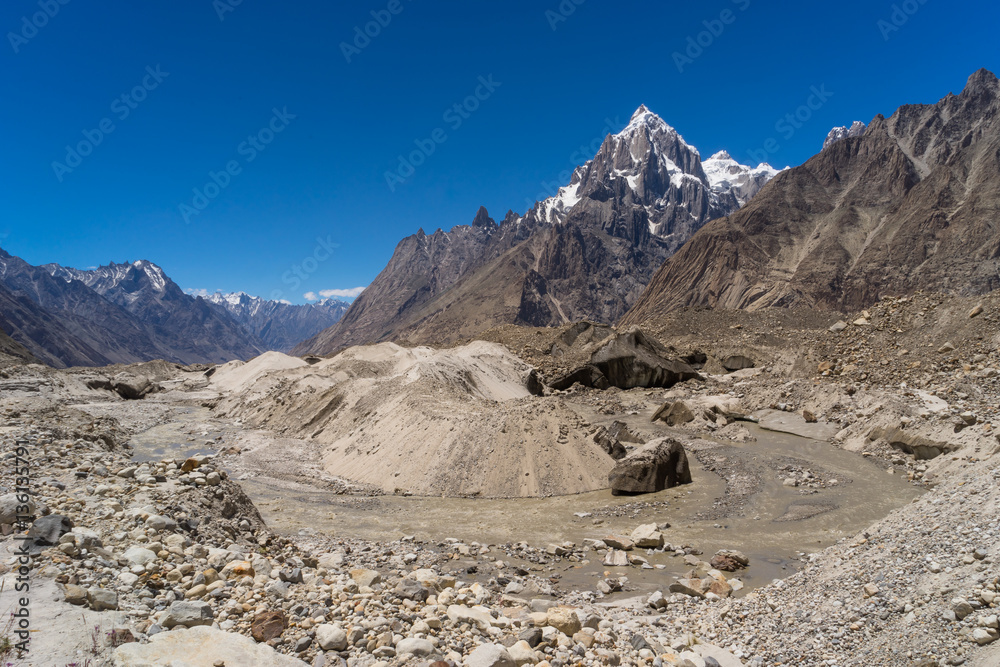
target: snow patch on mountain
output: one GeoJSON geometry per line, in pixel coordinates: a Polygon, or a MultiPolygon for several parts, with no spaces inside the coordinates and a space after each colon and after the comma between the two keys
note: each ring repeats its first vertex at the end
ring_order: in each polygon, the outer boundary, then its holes
{"type": "Polygon", "coordinates": [[[867,125],[860,121],[855,121],[849,128],[845,126],[837,127],[833,128],[828,135],[823,145],[824,150],[834,143],[847,138],[861,137],[867,129],[867,125]]]}
{"type": "Polygon", "coordinates": [[[783,170],[776,169],[767,163],[763,163],[754,168],[738,163],[727,151],[720,151],[707,160],[703,161],[703,168],[707,177],[710,187],[717,196],[723,197],[730,193],[735,197],[740,207],[744,206],[767,183],[783,170]]]}

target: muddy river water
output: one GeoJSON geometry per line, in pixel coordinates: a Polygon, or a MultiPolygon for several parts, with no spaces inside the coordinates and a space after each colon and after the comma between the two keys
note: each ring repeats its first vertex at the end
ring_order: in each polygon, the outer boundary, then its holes
{"type": "MultiPolygon", "coordinates": [[[[614,497],[608,490],[572,496],[525,499],[477,499],[342,495],[283,482],[261,474],[241,477],[241,484],[271,528],[285,535],[316,531],[338,537],[390,542],[406,535],[433,545],[449,538],[490,545],[523,542],[539,548],[566,541],[581,545],[584,539],[627,534],[640,524],[671,524],[664,534],[669,544],[694,546],[708,557],[720,549],[738,549],[751,557],[752,567],[740,574],[748,590],[792,573],[800,563],[798,558],[856,533],[923,493],[902,475],[893,475],[872,461],[823,441],[751,427],[755,441],[739,444],[726,442],[722,448],[689,453],[694,483],[656,494],[637,497],[614,497]],[[822,488],[787,486],[785,478],[809,470],[822,488]],[[752,492],[740,494],[735,490],[750,486],[752,492]]],[[[592,591],[598,577],[628,577],[633,594],[663,588],[688,569],[679,557],[639,551],[655,568],[608,568],[593,551],[588,561],[530,568],[559,572],[564,586],[592,591]]],[[[170,422],[133,437],[136,460],[184,457],[213,450],[187,442],[191,424],[212,424],[207,410],[193,409],[170,422]]],[[[215,436],[210,426],[202,435],[215,436]]]]}

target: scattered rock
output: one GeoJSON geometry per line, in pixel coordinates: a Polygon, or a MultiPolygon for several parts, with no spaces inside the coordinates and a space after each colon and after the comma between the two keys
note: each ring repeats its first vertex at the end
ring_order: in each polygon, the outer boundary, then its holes
{"type": "Polygon", "coordinates": [[[555,628],[564,634],[570,637],[582,629],[582,625],[574,609],[567,607],[553,607],[547,611],[547,624],[555,628]]]}
{"type": "Polygon", "coordinates": [[[631,539],[637,548],[658,549],[663,547],[664,543],[664,535],[659,530],[657,524],[645,524],[636,528],[631,535],[631,539]]]}
{"type": "Polygon", "coordinates": [[[321,624],[315,630],[317,643],[324,651],[341,651],[346,649],[348,645],[348,635],[342,628],[329,624],[321,624]]]}
{"type": "Polygon", "coordinates": [[[87,592],[87,600],[90,606],[94,611],[117,610],[119,605],[118,596],[114,591],[98,588],[90,588],[87,592]]]}

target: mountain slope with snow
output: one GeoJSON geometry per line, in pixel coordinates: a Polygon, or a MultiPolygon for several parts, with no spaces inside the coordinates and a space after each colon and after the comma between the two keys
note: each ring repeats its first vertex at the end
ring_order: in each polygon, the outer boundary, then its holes
{"type": "Polygon", "coordinates": [[[854,121],[850,127],[843,126],[833,128],[828,135],[824,142],[823,147],[824,150],[834,143],[843,139],[859,137],[863,135],[867,129],[867,124],[860,121],[854,121]]]}
{"type": "Polygon", "coordinates": [[[85,271],[52,264],[40,267],[67,283],[80,282],[108,301],[120,307],[133,316],[145,330],[150,340],[160,352],[159,357],[182,363],[218,363],[236,359],[247,359],[264,352],[266,348],[257,337],[244,330],[232,317],[201,299],[188,295],[155,264],[145,260],[120,264],[114,263],[85,271]]]}
{"type": "Polygon", "coordinates": [[[923,290],[961,295],[981,294],[1000,288],[1000,196],[1000,80],[985,68],[973,74],[960,95],[950,93],[935,104],[902,105],[889,119],[879,114],[859,136],[860,124],[837,140],[801,166],[783,173],[738,213],[709,223],[659,270],[641,299],[621,324],[633,326],[686,307],[758,310],[771,307],[800,307],[851,313],[869,307],[885,295],[902,296],[923,290]]]}
{"type": "Polygon", "coordinates": [[[619,134],[608,135],[594,158],[577,168],[568,183],[554,197],[538,202],[523,215],[511,212],[497,225],[482,208],[471,225],[456,226],[449,232],[419,233],[401,241],[388,265],[337,325],[294,349],[296,353],[330,354],[347,346],[379,341],[448,342],[505,322],[544,326],[582,319],[610,323],[621,317],[639,297],[656,269],[709,220],[731,214],[752,198],[778,172],[767,165],[744,167],[722,153],[703,164],[699,152],[661,118],[642,105],[619,134]]]}
{"type": "Polygon", "coordinates": [[[277,301],[267,300],[240,292],[226,294],[218,292],[204,298],[211,304],[222,309],[248,332],[260,340],[267,349],[287,352],[303,341],[336,324],[350,307],[349,303],[333,299],[326,299],[313,304],[295,305],[277,301]]]}

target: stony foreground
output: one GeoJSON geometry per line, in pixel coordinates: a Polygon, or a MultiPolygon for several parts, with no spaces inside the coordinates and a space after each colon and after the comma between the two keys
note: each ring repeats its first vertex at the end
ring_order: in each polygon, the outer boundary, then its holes
{"type": "MultiPolygon", "coordinates": [[[[80,377],[29,368],[5,370],[2,449],[0,524],[4,524],[2,606],[14,608],[18,566],[10,525],[17,522],[16,443],[25,443],[32,495],[32,643],[25,657],[3,642],[5,662],[27,665],[162,665],[181,658],[195,665],[534,665],[921,665],[1000,665],[997,616],[1000,591],[1000,446],[991,424],[1000,417],[996,341],[987,336],[928,341],[912,355],[900,355],[892,342],[911,305],[895,303],[876,310],[836,333],[815,332],[806,378],[761,368],[727,379],[679,384],[669,397],[691,409],[672,411],[680,433],[731,432],[725,410],[777,408],[802,421],[837,425],[839,445],[882,461],[887,474],[906,476],[928,492],[860,534],[807,557],[802,571],[738,598],[740,553],[705,556],[670,545],[671,530],[639,525],[631,536],[574,544],[519,546],[559,569],[586,559],[640,567],[643,553],[677,549],[691,569],[680,581],[666,576],[661,592],[639,598],[606,597],[622,582],[601,579],[592,590],[555,587],[548,570],[521,569],[509,546],[450,541],[426,545],[409,539],[366,542],[313,535],[290,538],[274,534],[214,455],[134,464],[127,442],[131,434],[156,424],[165,403],[184,400],[182,391],[144,402],[110,399],[118,420],[67,406],[80,377]],[[707,398],[728,392],[732,406],[705,411],[707,398]],[[490,576],[475,577],[469,560],[490,576]],[[880,317],[900,324],[879,329],[880,317]]],[[[807,487],[815,482],[803,473],[786,481],[807,487]]],[[[962,316],[982,327],[985,320],[963,308],[962,316]]]]}

